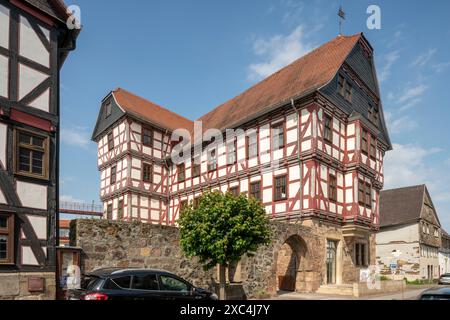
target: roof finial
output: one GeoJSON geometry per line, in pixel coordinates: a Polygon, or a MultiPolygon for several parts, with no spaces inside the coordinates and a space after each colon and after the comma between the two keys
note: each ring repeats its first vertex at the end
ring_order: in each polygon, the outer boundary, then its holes
{"type": "Polygon", "coordinates": [[[342,6],[340,6],[339,9],[338,13],[339,19],[339,35],[342,35],[342,23],[344,19],[345,21],[345,13],[342,8],[342,6]]]}

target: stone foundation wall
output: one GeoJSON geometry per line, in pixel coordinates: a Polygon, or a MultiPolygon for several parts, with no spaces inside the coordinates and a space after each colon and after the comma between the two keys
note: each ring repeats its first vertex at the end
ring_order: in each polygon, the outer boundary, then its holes
{"type": "MultiPolygon", "coordinates": [[[[173,272],[198,286],[213,290],[216,286],[218,277],[217,270],[204,271],[196,258],[190,259],[184,257],[179,246],[179,232],[177,228],[166,226],[159,226],[137,222],[121,222],[102,220],[76,220],[71,223],[71,245],[83,248],[82,260],[83,272],[88,272],[101,267],[138,267],[162,269],[173,272]]],[[[275,295],[277,291],[277,261],[283,244],[288,243],[298,256],[298,269],[296,277],[296,291],[314,292],[326,281],[326,243],[328,238],[339,242],[339,248],[337,276],[338,283],[353,283],[359,281],[359,269],[353,266],[352,257],[352,243],[345,243],[340,226],[327,225],[319,222],[306,222],[302,225],[293,223],[271,222],[271,227],[273,231],[273,242],[267,246],[261,246],[256,252],[248,254],[241,259],[239,266],[234,272],[233,278],[238,280],[247,298],[262,297],[275,295]]],[[[287,252],[282,250],[282,254],[287,252]]]]}
{"type": "Polygon", "coordinates": [[[54,300],[56,296],[56,290],[55,273],[51,272],[24,272],[20,273],[0,273],[0,300],[54,300]],[[44,290],[37,292],[30,292],[28,284],[30,278],[44,278],[44,290]]]}

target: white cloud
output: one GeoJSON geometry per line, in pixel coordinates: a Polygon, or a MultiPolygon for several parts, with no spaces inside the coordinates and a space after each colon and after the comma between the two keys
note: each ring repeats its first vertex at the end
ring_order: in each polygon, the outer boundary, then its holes
{"type": "Polygon", "coordinates": [[[382,68],[381,69],[379,77],[379,81],[382,82],[386,81],[389,78],[393,64],[400,58],[399,52],[400,51],[396,50],[388,53],[383,57],[384,64],[382,68]]]}
{"type": "Polygon", "coordinates": [[[439,170],[435,169],[435,167],[427,164],[427,158],[441,151],[439,148],[424,148],[420,146],[408,144],[405,145],[393,143],[393,150],[386,153],[384,162],[385,178],[385,188],[389,189],[414,185],[422,184],[426,183],[430,188],[439,190],[435,178],[439,177],[439,170]]]}
{"type": "Polygon", "coordinates": [[[432,66],[432,67],[437,73],[441,73],[442,72],[446,69],[450,67],[450,61],[447,62],[437,63],[432,66]]]}
{"type": "Polygon", "coordinates": [[[434,49],[429,49],[428,51],[420,55],[412,62],[411,66],[416,67],[422,67],[426,65],[431,59],[436,52],[438,50],[434,49]]]}
{"type": "Polygon", "coordinates": [[[62,143],[69,145],[71,145],[83,148],[87,148],[90,142],[90,135],[86,128],[82,127],[73,127],[71,128],[62,128],[61,131],[61,139],[62,143]]]}
{"type": "Polygon", "coordinates": [[[248,80],[252,81],[257,81],[267,77],[310,51],[315,47],[313,45],[305,40],[306,36],[304,31],[304,27],[300,25],[287,35],[277,35],[267,39],[257,39],[253,44],[253,50],[256,55],[264,57],[267,61],[251,64],[249,68],[248,80]]]}
{"type": "Polygon", "coordinates": [[[398,118],[394,119],[391,115],[387,120],[388,124],[388,128],[389,132],[395,134],[400,133],[404,133],[412,131],[418,127],[418,123],[414,120],[412,119],[408,116],[402,116],[398,118]]]}
{"type": "Polygon", "coordinates": [[[407,103],[411,101],[413,99],[415,99],[423,94],[428,88],[426,85],[421,84],[411,88],[405,89],[401,95],[397,98],[398,103],[407,103]]]}

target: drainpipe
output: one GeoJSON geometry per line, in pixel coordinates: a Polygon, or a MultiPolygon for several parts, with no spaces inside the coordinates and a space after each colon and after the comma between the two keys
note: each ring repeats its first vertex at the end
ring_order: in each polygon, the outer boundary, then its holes
{"type": "Polygon", "coordinates": [[[294,99],[291,99],[291,105],[297,115],[297,131],[298,129],[297,138],[297,158],[300,169],[300,191],[299,189],[300,195],[300,215],[302,215],[303,201],[303,187],[302,183],[303,177],[303,167],[300,158],[300,140],[301,124],[301,120],[300,116],[299,111],[295,106],[294,99]]]}

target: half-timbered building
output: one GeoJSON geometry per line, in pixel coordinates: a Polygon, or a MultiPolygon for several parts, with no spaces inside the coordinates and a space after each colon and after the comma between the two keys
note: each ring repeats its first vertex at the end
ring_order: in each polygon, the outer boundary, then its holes
{"type": "Polygon", "coordinates": [[[240,129],[247,134],[237,134],[234,139],[212,149],[207,144],[183,163],[174,163],[170,157],[172,148],[171,135],[175,129],[184,128],[190,133],[195,132],[196,123],[120,88],[109,93],[102,102],[93,138],[98,144],[98,166],[101,173],[100,195],[104,204],[105,218],[129,221],[136,220],[159,224],[175,225],[184,205],[196,201],[205,190],[217,190],[244,193],[260,199],[272,219],[308,225],[325,239],[325,246],[316,249],[325,251],[321,284],[325,285],[350,283],[359,279],[359,270],[375,263],[373,231],[377,230],[379,223],[379,193],[383,185],[383,157],[391,146],[384,118],[373,58],[373,49],[362,33],[351,36],[339,36],[316,49],[198,119],[203,127],[201,132],[211,129],[219,129],[225,137],[225,129],[240,129]]]}
{"type": "Polygon", "coordinates": [[[66,6],[59,0],[0,0],[0,297],[13,299],[29,297],[55,299],[55,249],[57,238],[59,136],[59,73],[63,63],[69,52],[75,48],[75,40],[80,30],[68,28],[66,22],[69,17],[66,6]]]}

